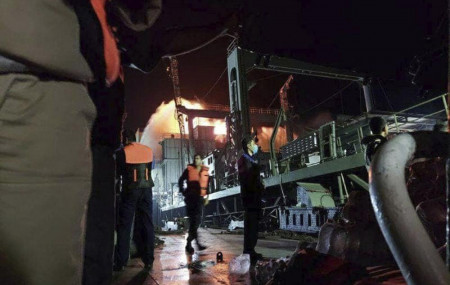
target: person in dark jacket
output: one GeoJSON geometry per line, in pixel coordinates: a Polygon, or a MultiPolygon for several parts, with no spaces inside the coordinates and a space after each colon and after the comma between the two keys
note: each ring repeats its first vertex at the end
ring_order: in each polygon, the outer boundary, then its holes
{"type": "Polygon", "coordinates": [[[120,194],[120,201],[118,208],[117,240],[114,271],[122,271],[128,260],[130,247],[131,231],[134,216],[138,217],[138,221],[142,223],[139,227],[141,231],[142,245],[138,249],[141,258],[147,270],[151,270],[153,265],[154,257],[154,227],[152,219],[152,188],[154,185],[151,175],[151,167],[153,159],[152,150],[146,146],[136,142],[134,133],[130,131],[126,131],[125,136],[127,142],[125,146],[116,152],[117,173],[122,182],[122,190],[120,194]]]}
{"type": "Polygon", "coordinates": [[[179,179],[178,184],[181,192],[185,198],[186,209],[189,220],[189,231],[187,239],[186,252],[193,254],[194,250],[191,243],[195,238],[197,246],[200,251],[207,248],[199,242],[197,230],[200,224],[200,216],[204,201],[206,199],[209,192],[208,188],[209,182],[209,176],[208,167],[203,165],[201,155],[194,154],[194,164],[189,164],[179,179]],[[187,188],[184,190],[184,182],[187,181],[187,188]]]}
{"type": "Polygon", "coordinates": [[[253,136],[247,135],[242,139],[242,147],[244,152],[238,161],[239,182],[240,182],[242,201],[245,213],[244,214],[244,245],[243,254],[249,254],[252,262],[253,263],[262,258],[262,255],[256,252],[255,248],[258,238],[258,224],[261,217],[262,201],[261,202],[262,192],[265,188],[260,175],[260,168],[256,156],[255,156],[259,148],[253,136]]]}
{"type": "MultiPolygon", "coordinates": [[[[80,23],[80,41],[81,51],[93,71],[95,81],[87,85],[89,94],[97,109],[97,116],[91,134],[91,148],[93,157],[92,190],[89,199],[87,212],[83,275],[83,285],[106,285],[112,283],[115,218],[115,192],[114,188],[115,172],[114,152],[119,148],[124,108],[124,83],[121,75],[121,67],[129,65],[139,66],[141,70],[150,71],[143,66],[149,56],[134,57],[131,63],[126,52],[133,52],[133,47],[123,48],[123,38],[115,32],[119,26],[125,25],[129,26],[129,32],[140,32],[151,27],[160,12],[160,0],[139,0],[135,1],[113,0],[78,0],[73,4],[80,23]],[[115,42],[118,37],[120,42],[115,42]]],[[[141,45],[141,40],[134,41],[134,47],[141,45]]]]}
{"type": "Polygon", "coordinates": [[[365,153],[366,168],[369,169],[371,161],[372,161],[373,157],[378,149],[380,147],[387,141],[388,129],[386,122],[382,117],[376,117],[370,118],[369,125],[370,129],[372,133],[372,135],[367,136],[362,139],[361,144],[365,145],[366,148],[365,153]]]}
{"type": "Polygon", "coordinates": [[[89,145],[90,131],[97,112],[86,87],[88,83],[97,82],[112,84],[118,76],[119,54],[112,37],[105,25],[105,15],[101,0],[36,0],[32,1],[18,0],[2,0],[0,4],[0,103],[0,123],[1,127],[0,150],[0,225],[1,284],[81,284],[82,280],[84,226],[87,201],[91,190],[92,154],[89,145]],[[111,56],[102,56],[107,49],[111,56]],[[3,205],[15,205],[10,208],[3,205]]]}

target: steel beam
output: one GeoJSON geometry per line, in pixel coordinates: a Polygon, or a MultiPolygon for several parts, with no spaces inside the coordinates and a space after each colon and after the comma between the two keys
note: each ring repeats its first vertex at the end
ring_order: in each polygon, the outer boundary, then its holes
{"type": "Polygon", "coordinates": [[[354,174],[348,174],[347,177],[361,187],[366,190],[369,191],[369,184],[358,176],[354,174]]]}
{"type": "Polygon", "coordinates": [[[263,55],[242,49],[242,52],[246,58],[246,62],[253,62],[252,68],[259,69],[290,73],[291,74],[297,74],[316,77],[355,81],[361,82],[368,76],[365,74],[349,71],[312,64],[289,58],[285,58],[271,55],[263,55]]]}
{"type": "Polygon", "coordinates": [[[286,183],[298,181],[304,179],[316,177],[357,168],[364,167],[365,163],[364,157],[364,153],[361,152],[353,155],[324,162],[320,164],[314,166],[303,168],[279,175],[270,177],[264,180],[266,187],[278,186],[280,183],[280,178],[282,183],[286,183]]]}

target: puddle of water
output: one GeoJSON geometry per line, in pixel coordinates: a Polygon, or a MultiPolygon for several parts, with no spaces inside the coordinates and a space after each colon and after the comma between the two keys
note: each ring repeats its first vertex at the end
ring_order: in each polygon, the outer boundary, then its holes
{"type": "Polygon", "coordinates": [[[202,269],[214,266],[216,263],[216,262],[212,260],[208,260],[206,261],[195,261],[189,264],[188,267],[188,268],[197,269],[202,269]]]}

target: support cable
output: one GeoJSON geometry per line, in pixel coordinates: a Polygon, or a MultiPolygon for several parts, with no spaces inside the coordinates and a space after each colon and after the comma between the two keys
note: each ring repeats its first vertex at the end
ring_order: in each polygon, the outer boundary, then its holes
{"type": "Polygon", "coordinates": [[[312,110],[326,102],[338,95],[343,91],[353,84],[355,82],[351,82],[345,86],[341,89],[336,92],[332,95],[316,105],[304,112],[302,112],[303,114],[308,112],[312,110]]]}
{"type": "Polygon", "coordinates": [[[212,86],[208,91],[201,99],[202,100],[204,100],[210,93],[215,87],[219,82],[220,80],[227,70],[228,67],[226,66],[224,70],[222,72],[218,78],[212,86]]]}

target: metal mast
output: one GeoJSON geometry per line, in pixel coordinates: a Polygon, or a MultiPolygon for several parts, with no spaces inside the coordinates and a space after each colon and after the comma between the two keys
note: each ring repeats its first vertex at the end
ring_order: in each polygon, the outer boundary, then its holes
{"type": "MultiPolygon", "coordinates": [[[[176,57],[169,57],[170,65],[170,73],[169,75],[172,81],[174,90],[175,114],[177,120],[179,125],[180,135],[180,162],[181,172],[183,172],[185,159],[184,158],[184,139],[185,135],[184,116],[179,110],[182,105],[181,93],[179,84],[178,63],[176,57]]],[[[189,158],[189,148],[186,153],[189,158]]]]}
{"type": "Polygon", "coordinates": [[[293,80],[293,76],[291,75],[290,75],[285,83],[284,83],[279,92],[280,102],[281,108],[285,110],[284,111],[286,115],[286,125],[287,141],[289,142],[293,140],[293,126],[291,110],[288,99],[288,90],[290,87],[290,85],[293,80]]]}

